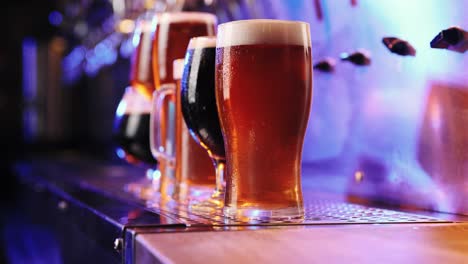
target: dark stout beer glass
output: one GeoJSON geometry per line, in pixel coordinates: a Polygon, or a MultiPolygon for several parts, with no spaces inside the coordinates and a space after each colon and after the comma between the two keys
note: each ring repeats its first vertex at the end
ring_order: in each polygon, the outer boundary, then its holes
{"type": "Polygon", "coordinates": [[[216,188],[213,194],[209,200],[198,205],[208,207],[221,208],[224,203],[224,188],[225,184],[224,179],[225,155],[224,146],[217,110],[215,92],[215,69],[216,37],[198,37],[191,39],[186,54],[186,58],[184,70],[181,83],[182,87],[180,95],[182,104],[182,112],[186,123],[192,134],[200,145],[204,147],[213,161],[216,172],[216,188]]]}
{"type": "Polygon", "coordinates": [[[211,163],[210,157],[202,146],[200,146],[190,134],[182,115],[182,106],[181,95],[181,80],[184,67],[184,59],[179,59],[174,61],[173,66],[173,77],[176,81],[175,99],[176,109],[176,193],[176,199],[183,200],[184,196],[188,200],[197,200],[202,198],[213,189],[215,182],[215,171],[211,163]]]}
{"type": "Polygon", "coordinates": [[[127,87],[123,96],[118,106],[114,123],[113,137],[117,144],[118,144],[117,155],[121,158],[132,164],[143,163],[150,165],[155,166],[157,162],[153,157],[150,150],[149,137],[150,113],[151,105],[149,101],[140,94],[136,92],[134,88],[130,86],[127,87]]]}
{"type": "Polygon", "coordinates": [[[303,143],[311,106],[312,87],[311,48],[309,24],[302,22],[271,20],[246,20],[222,24],[218,28],[216,59],[216,98],[226,150],[226,192],[224,212],[227,217],[270,220],[295,219],[302,219],[304,214],[301,184],[301,164],[303,143]]]}

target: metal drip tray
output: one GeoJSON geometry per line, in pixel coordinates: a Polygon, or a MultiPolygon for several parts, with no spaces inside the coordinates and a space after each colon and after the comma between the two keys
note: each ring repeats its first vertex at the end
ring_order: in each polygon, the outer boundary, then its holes
{"type": "Polygon", "coordinates": [[[254,226],[294,225],[361,224],[429,223],[451,223],[450,219],[459,219],[448,215],[414,212],[403,212],[396,209],[383,209],[365,205],[360,205],[347,202],[344,197],[330,193],[320,193],[310,190],[303,191],[304,199],[305,218],[301,221],[278,221],[274,222],[258,221],[248,221],[235,220],[224,217],[222,211],[208,212],[192,211],[186,206],[173,202],[156,201],[156,197],[150,197],[149,201],[134,193],[124,191],[124,186],[139,179],[141,172],[132,167],[119,167],[99,166],[92,162],[77,161],[64,163],[54,162],[37,162],[37,164],[19,166],[18,169],[23,181],[32,186],[44,186],[38,189],[48,189],[53,196],[72,204],[77,206],[79,214],[92,208],[93,213],[98,212],[106,222],[109,218],[121,228],[138,227],[153,228],[191,226],[197,227],[254,226]],[[67,173],[68,177],[63,177],[63,173],[67,173]],[[96,178],[95,175],[104,175],[96,178]]]}
{"type": "Polygon", "coordinates": [[[384,224],[407,223],[448,223],[449,221],[429,216],[372,207],[343,202],[315,199],[310,199],[305,202],[305,217],[303,221],[277,221],[273,222],[269,221],[243,221],[230,219],[223,216],[222,211],[210,212],[198,212],[191,211],[185,206],[174,204],[170,206],[152,206],[153,209],[157,209],[159,213],[167,215],[168,217],[175,218],[188,226],[222,226],[267,225],[313,225],[336,224],[384,224]]]}
{"type": "Polygon", "coordinates": [[[322,222],[326,223],[330,222],[337,223],[386,223],[429,222],[447,222],[447,221],[432,217],[410,213],[396,211],[392,210],[376,208],[353,204],[322,201],[311,201],[307,204],[306,211],[306,221],[311,223],[318,222],[322,222]]]}

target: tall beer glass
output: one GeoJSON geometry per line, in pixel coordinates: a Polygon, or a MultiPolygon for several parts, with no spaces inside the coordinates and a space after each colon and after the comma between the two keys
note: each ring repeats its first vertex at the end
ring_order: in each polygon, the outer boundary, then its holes
{"type": "Polygon", "coordinates": [[[187,126],[199,144],[205,148],[212,160],[216,171],[216,187],[210,199],[198,204],[193,204],[192,208],[222,208],[224,203],[224,188],[225,184],[224,179],[225,155],[224,144],[217,109],[215,93],[215,67],[216,37],[196,37],[191,39],[187,50],[184,70],[181,82],[182,86],[180,95],[182,104],[182,112],[187,126]]]}
{"type": "MultiPolygon", "coordinates": [[[[197,36],[214,35],[217,21],[215,16],[209,13],[195,12],[177,12],[175,13],[167,13],[157,14],[153,23],[156,27],[151,47],[152,57],[152,63],[154,86],[156,90],[167,84],[175,84],[173,73],[173,61],[180,58],[184,57],[190,38],[197,36]]],[[[158,133],[150,133],[155,135],[151,137],[152,147],[152,152],[158,160],[161,173],[161,177],[160,190],[163,196],[172,196],[171,185],[175,180],[175,163],[169,161],[165,158],[173,156],[175,139],[172,135],[171,131],[175,126],[175,107],[174,100],[169,100],[169,96],[162,104],[159,117],[151,124],[152,130],[157,129],[158,133]]],[[[148,89],[147,94],[151,95],[153,91],[148,89]]]]}
{"type": "Polygon", "coordinates": [[[156,14],[153,12],[146,12],[138,17],[132,39],[132,43],[135,48],[132,55],[130,73],[130,86],[126,88],[124,95],[117,108],[115,118],[113,136],[119,146],[116,152],[118,156],[133,164],[140,163],[151,165],[146,172],[148,177],[143,178],[136,182],[130,183],[124,187],[131,192],[142,198],[146,198],[154,193],[159,187],[159,172],[157,169],[157,163],[150,150],[149,135],[151,103],[150,98],[144,95],[144,91],[150,90],[154,90],[154,86],[153,73],[151,61],[151,46],[155,28],[152,23],[155,19],[156,14]]]}
{"type": "Polygon", "coordinates": [[[303,143],[311,106],[312,84],[310,28],[307,23],[301,22],[270,20],[246,20],[222,24],[218,28],[216,59],[216,98],[226,150],[226,192],[224,212],[227,217],[240,218],[274,220],[303,218],[303,202],[301,186],[301,164],[303,143]]]}

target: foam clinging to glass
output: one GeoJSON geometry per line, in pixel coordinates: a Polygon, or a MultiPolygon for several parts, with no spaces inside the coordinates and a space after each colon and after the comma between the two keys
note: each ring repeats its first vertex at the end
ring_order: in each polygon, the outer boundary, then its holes
{"type": "Polygon", "coordinates": [[[209,36],[207,37],[195,37],[190,40],[189,44],[187,49],[194,49],[211,48],[215,48],[216,46],[216,37],[209,36]]]}
{"type": "Polygon", "coordinates": [[[183,72],[184,64],[185,59],[176,59],[178,60],[174,60],[173,65],[173,76],[174,80],[180,80],[182,77],[183,72]]]}
{"type": "Polygon", "coordinates": [[[258,44],[275,44],[298,45],[310,47],[310,28],[307,22],[279,20],[259,19],[257,20],[242,20],[225,23],[218,26],[217,47],[223,47],[258,44]]]}

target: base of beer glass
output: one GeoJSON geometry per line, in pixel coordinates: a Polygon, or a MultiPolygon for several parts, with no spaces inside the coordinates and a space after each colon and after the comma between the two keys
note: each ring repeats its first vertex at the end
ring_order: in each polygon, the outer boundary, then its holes
{"type": "Polygon", "coordinates": [[[215,191],[210,196],[205,199],[195,200],[191,201],[189,205],[190,210],[196,212],[198,211],[203,212],[210,212],[223,209],[224,203],[224,193],[215,191]]]}
{"type": "Polygon", "coordinates": [[[236,207],[225,206],[223,210],[224,216],[228,218],[237,220],[245,222],[255,221],[270,222],[302,222],[304,218],[304,211],[302,207],[298,207],[277,209],[260,209],[256,207],[246,207],[242,208],[236,207]]]}

